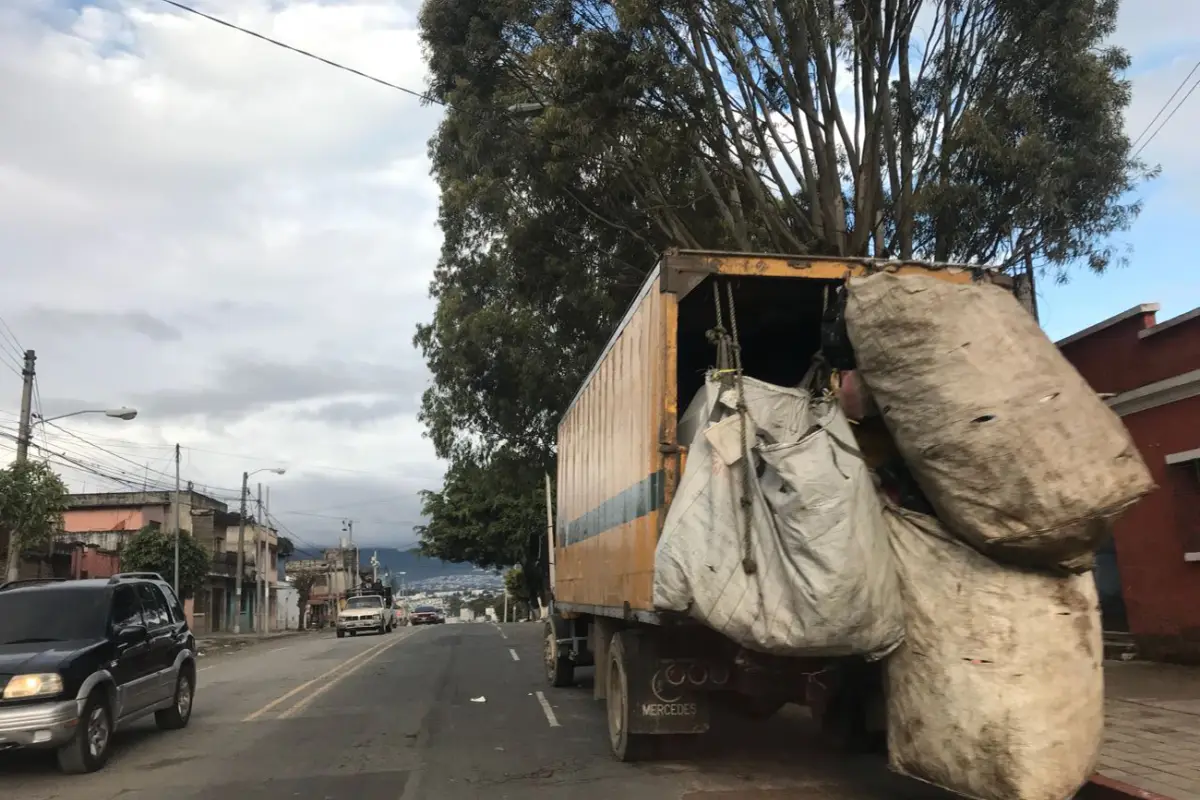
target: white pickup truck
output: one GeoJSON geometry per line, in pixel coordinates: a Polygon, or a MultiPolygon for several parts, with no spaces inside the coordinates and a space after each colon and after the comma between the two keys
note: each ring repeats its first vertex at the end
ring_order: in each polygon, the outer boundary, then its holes
{"type": "Polygon", "coordinates": [[[336,636],[342,639],[348,632],[352,637],[361,631],[365,632],[390,633],[394,628],[394,612],[387,600],[382,595],[362,595],[348,598],[345,606],[339,613],[336,624],[336,636]]]}

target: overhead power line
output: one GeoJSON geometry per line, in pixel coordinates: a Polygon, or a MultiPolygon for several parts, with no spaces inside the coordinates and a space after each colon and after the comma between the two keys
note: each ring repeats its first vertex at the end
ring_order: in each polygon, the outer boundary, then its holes
{"type": "Polygon", "coordinates": [[[1132,142],[1130,147],[1137,147],[1139,143],[1159,119],[1186,84],[1189,79],[1200,69],[1200,60],[1198,60],[1189,73],[1182,80],[1168,99],[1164,102],[1155,115],[1147,124],[1132,142]]]}
{"type": "MultiPolygon", "coordinates": [[[[1169,113],[1138,148],[1134,154],[1135,158],[1141,154],[1153,141],[1178,112],[1200,85],[1200,78],[1198,78],[1169,113]]],[[[1179,93],[1187,82],[1200,68],[1200,60],[1198,60],[1186,77],[1182,80],[1174,92],[1163,105],[1155,116],[1139,136],[1139,141],[1179,93]]]]}
{"type": "Polygon", "coordinates": [[[317,61],[324,64],[433,104],[445,107],[447,104],[425,93],[402,86],[316,54],[312,52],[289,44],[204,12],[175,0],[160,0],[164,3],[222,26],[317,61]]]}

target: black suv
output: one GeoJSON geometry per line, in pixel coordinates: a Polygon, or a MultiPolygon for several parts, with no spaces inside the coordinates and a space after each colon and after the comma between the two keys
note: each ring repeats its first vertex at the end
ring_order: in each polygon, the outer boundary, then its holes
{"type": "Polygon", "coordinates": [[[0,750],[22,747],[56,750],[60,768],[67,773],[91,772],[101,768],[108,760],[111,735],[117,728],[153,713],[161,729],[181,729],[190,719],[196,679],[195,644],[180,603],[171,587],[156,573],[126,573],[103,579],[64,581],[18,581],[0,585],[0,750]]]}

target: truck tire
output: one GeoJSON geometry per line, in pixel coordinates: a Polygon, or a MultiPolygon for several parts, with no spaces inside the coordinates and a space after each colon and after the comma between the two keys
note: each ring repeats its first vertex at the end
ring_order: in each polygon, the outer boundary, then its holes
{"type": "Polygon", "coordinates": [[[559,652],[558,639],[565,638],[570,634],[568,622],[557,615],[551,615],[546,619],[544,638],[544,657],[547,679],[551,686],[558,688],[574,685],[574,664],[569,657],[561,656],[559,652]]]}
{"type": "Polygon", "coordinates": [[[629,712],[632,701],[629,676],[633,671],[631,667],[636,651],[631,645],[633,633],[629,631],[621,631],[614,635],[609,648],[607,683],[607,712],[609,736],[612,754],[617,761],[630,762],[646,760],[653,755],[656,743],[653,736],[644,734],[633,734],[629,732],[629,712]]]}

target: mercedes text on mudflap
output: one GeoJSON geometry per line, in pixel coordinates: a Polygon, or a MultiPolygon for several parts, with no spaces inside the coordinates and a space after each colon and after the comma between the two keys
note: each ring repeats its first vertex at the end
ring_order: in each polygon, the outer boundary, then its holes
{"type": "Polygon", "coordinates": [[[155,573],[135,573],[104,579],[68,581],[15,581],[0,586],[0,750],[24,748],[56,749],[59,766],[67,773],[93,772],[107,763],[113,731],[153,713],[160,729],[180,729],[189,724],[196,680],[195,643],[178,600],[170,587],[155,573]]]}

